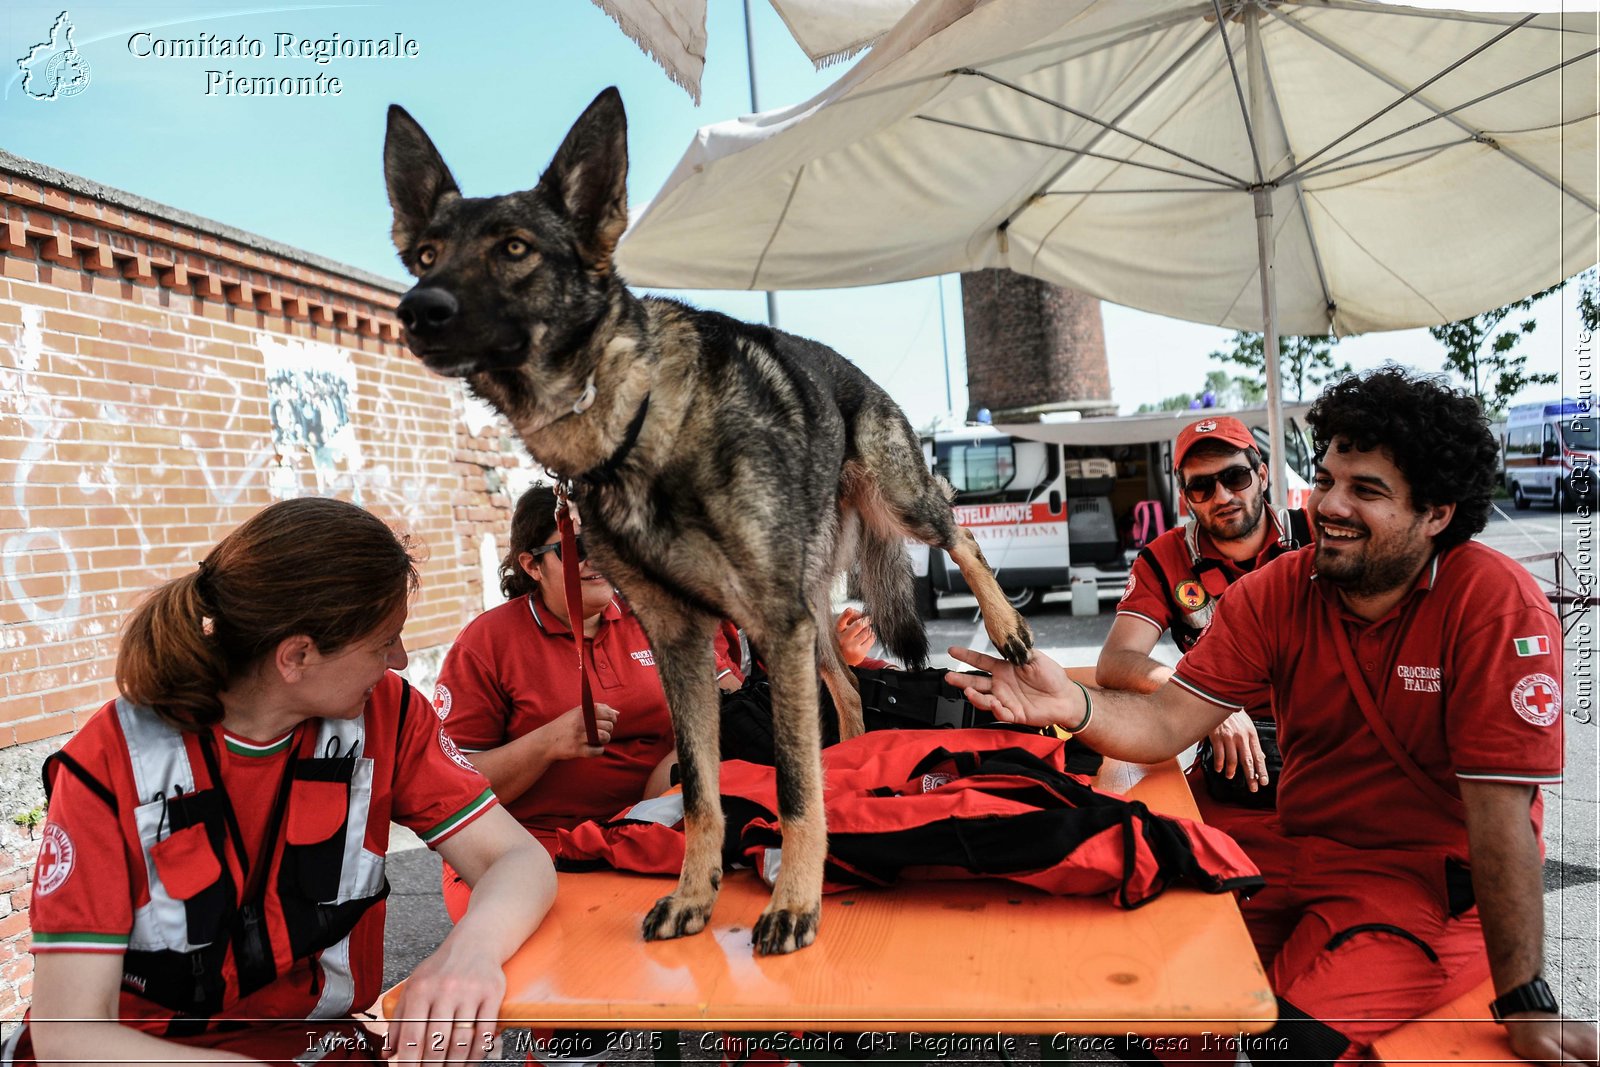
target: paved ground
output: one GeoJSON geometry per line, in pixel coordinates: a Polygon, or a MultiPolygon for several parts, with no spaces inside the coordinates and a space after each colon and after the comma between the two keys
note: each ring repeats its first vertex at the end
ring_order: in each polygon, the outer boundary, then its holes
{"type": "MultiPolygon", "coordinates": [[[[1595,701],[1596,613],[1592,611],[1573,628],[1566,643],[1567,765],[1565,784],[1546,791],[1546,974],[1569,1017],[1597,1017],[1597,918],[1600,914],[1600,834],[1600,784],[1595,701]]],[[[397,827],[397,851],[390,857],[389,876],[393,887],[386,931],[386,986],[402,978],[439,943],[449,928],[439,891],[439,859],[397,827]]],[[[1562,550],[1595,581],[1596,528],[1593,522],[1536,510],[1496,515],[1480,539],[1513,557],[1562,550]]],[[[1099,616],[1073,617],[1063,594],[1053,594],[1032,618],[1038,644],[1063,662],[1092,662],[1111,624],[1110,603],[1099,616]]],[[[977,645],[985,636],[973,619],[971,598],[945,598],[939,620],[930,624],[930,643],[940,649],[952,644],[977,645]]],[[[1036,1063],[1038,1047],[1030,1042],[1013,1058],[1036,1063]]],[[[1537,576],[1555,578],[1551,563],[1529,565],[1537,576]]],[[[1122,1063],[1118,1058],[1079,1054],[1080,1062],[1122,1063]]],[[[696,1053],[692,1035],[686,1057],[697,1062],[708,1059],[696,1053]]],[[[1161,647],[1174,662],[1177,653],[1165,639],[1161,647]]],[[[906,1063],[903,1052],[891,1061],[906,1063]]]]}

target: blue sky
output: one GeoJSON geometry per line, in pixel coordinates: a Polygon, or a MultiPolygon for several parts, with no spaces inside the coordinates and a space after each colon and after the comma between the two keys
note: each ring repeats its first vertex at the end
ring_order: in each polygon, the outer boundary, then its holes
{"type": "MultiPolygon", "coordinates": [[[[698,127],[750,111],[742,5],[738,0],[710,0],[706,69],[699,108],[589,0],[490,0],[472,3],[276,4],[78,0],[68,7],[76,46],[90,67],[89,87],[74,97],[40,102],[25,95],[15,60],[48,36],[63,1],[9,0],[0,16],[0,147],[20,156],[382,274],[402,277],[388,238],[390,217],[380,172],[384,109],[399,101],[427,127],[468,195],[488,195],[533,185],[569,125],[601,88],[619,85],[630,117],[630,201],[640,206],[656,192],[698,127]],[[278,32],[299,38],[404,36],[416,41],[416,58],[314,61],[272,56],[278,32]],[[248,76],[338,76],[341,94],[290,98],[207,95],[208,69],[248,76]],[[138,56],[150,39],[129,40],[142,31],[155,39],[245,36],[263,41],[264,58],[138,56]]],[[[876,378],[921,426],[947,407],[938,292],[943,288],[954,405],[964,411],[966,396],[959,279],[949,276],[872,288],[779,294],[780,326],[831,344],[876,378]]],[[[1106,304],[1103,311],[1114,398],[1124,411],[1173,393],[1195,391],[1215,364],[1204,357],[1230,337],[1229,331],[1184,323],[1106,304]]],[[[753,5],[760,102],[765,109],[795,103],[818,92],[846,68],[815,71],[765,0],[753,5]]],[[[1350,338],[1337,353],[1360,368],[1391,358],[1436,371],[1443,353],[1424,330],[1350,338]]],[[[1571,293],[1549,299],[1536,312],[1541,325],[1528,346],[1536,369],[1557,370],[1576,345],[1571,293]]],[[[693,302],[753,320],[765,317],[761,294],[702,291],[679,294],[693,302]]]]}

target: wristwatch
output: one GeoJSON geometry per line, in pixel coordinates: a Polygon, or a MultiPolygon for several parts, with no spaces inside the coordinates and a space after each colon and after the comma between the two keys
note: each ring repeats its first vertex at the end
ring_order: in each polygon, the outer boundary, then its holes
{"type": "Polygon", "coordinates": [[[1559,1014],[1559,1007],[1549,987],[1542,977],[1537,976],[1530,981],[1511,990],[1492,1001],[1489,1006],[1490,1013],[1496,1022],[1503,1021],[1505,1016],[1523,1012],[1534,1011],[1559,1014]]]}

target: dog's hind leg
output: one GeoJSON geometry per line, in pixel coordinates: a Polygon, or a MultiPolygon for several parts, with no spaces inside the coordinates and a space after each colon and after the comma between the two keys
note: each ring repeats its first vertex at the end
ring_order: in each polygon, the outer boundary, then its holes
{"type": "MultiPolygon", "coordinates": [[[[858,472],[853,472],[853,501],[870,529],[867,537],[888,538],[904,535],[947,552],[978,600],[988,635],[999,653],[1011,663],[1024,664],[1032,658],[1033,637],[1030,628],[1006,597],[971,533],[956,524],[950,505],[952,491],[945,482],[928,471],[917,439],[886,397],[890,409],[867,407],[855,424],[858,472]]],[[[906,607],[911,617],[909,576],[904,584],[906,607]]],[[[879,632],[892,651],[895,647],[892,632],[879,632]]]]}
{"type": "Polygon", "coordinates": [[[686,849],[678,886],[672,894],[657,901],[642,923],[645,940],[663,940],[696,933],[706,926],[720,887],[724,828],[719,789],[720,703],[714,679],[715,669],[711,637],[716,621],[681,612],[655,610],[635,603],[651,641],[672,718],[684,798],[686,849]]]}
{"type": "Polygon", "coordinates": [[[755,952],[764,955],[787,953],[811,944],[817,935],[826,847],[817,691],[816,624],[809,614],[789,620],[767,620],[773,625],[755,638],[765,654],[770,677],[773,708],[777,796],[783,843],[782,859],[770,902],[753,927],[755,952]]]}

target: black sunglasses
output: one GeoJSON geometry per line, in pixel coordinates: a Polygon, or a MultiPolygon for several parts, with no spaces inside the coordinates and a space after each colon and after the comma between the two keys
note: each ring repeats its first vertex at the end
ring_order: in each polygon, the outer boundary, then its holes
{"type": "MultiPolygon", "coordinates": [[[[543,545],[531,550],[530,555],[535,558],[547,552],[553,552],[558,560],[563,560],[561,541],[543,545]]],[[[587,561],[587,552],[583,534],[578,534],[575,539],[578,561],[587,561]]]]}
{"type": "Polygon", "coordinates": [[[1219,483],[1231,493],[1238,493],[1251,486],[1256,473],[1247,465],[1235,465],[1211,474],[1197,476],[1186,481],[1183,486],[1183,491],[1190,504],[1201,504],[1211,499],[1219,483]]]}

